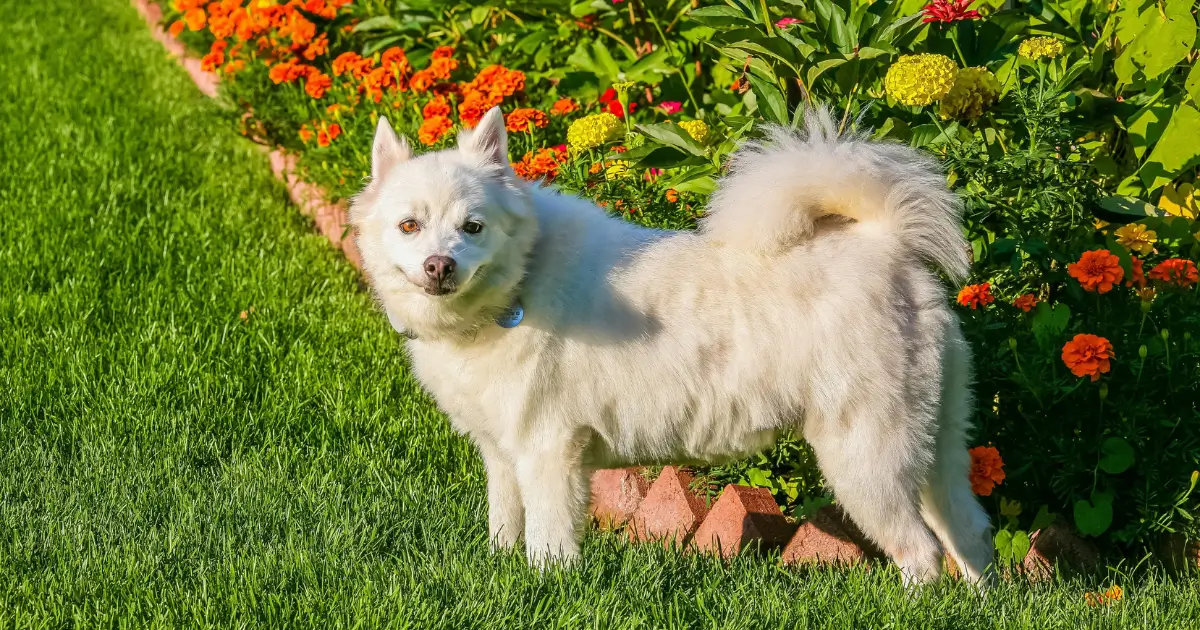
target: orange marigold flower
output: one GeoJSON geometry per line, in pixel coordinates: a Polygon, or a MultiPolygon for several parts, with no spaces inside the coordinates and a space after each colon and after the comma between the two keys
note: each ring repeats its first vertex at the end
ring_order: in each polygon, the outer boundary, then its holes
{"type": "Polygon", "coordinates": [[[1191,260],[1176,258],[1172,258],[1157,265],[1149,273],[1150,278],[1179,286],[1185,288],[1197,283],[1200,279],[1196,265],[1191,260]]]}
{"type": "Polygon", "coordinates": [[[306,46],[302,54],[304,58],[311,61],[317,57],[328,53],[328,40],[326,34],[322,34],[306,46]]]}
{"type": "Polygon", "coordinates": [[[321,99],[332,84],[331,78],[327,75],[318,71],[311,72],[306,81],[305,89],[309,96],[315,99],[321,99]]]}
{"type": "Polygon", "coordinates": [[[962,288],[958,294],[957,299],[958,303],[964,306],[968,306],[973,309],[984,307],[994,301],[994,297],[991,293],[990,288],[990,283],[986,282],[981,284],[969,285],[962,288]]]}
{"type": "Polygon", "coordinates": [[[423,70],[417,72],[412,75],[408,82],[409,87],[415,92],[421,93],[426,91],[435,83],[435,77],[427,70],[423,70]]]}
{"type": "Polygon", "coordinates": [[[563,116],[577,111],[579,108],[578,104],[571,98],[562,98],[555,101],[555,102],[550,109],[550,113],[557,116],[563,116]]]}
{"type": "Polygon", "coordinates": [[[679,198],[677,190],[670,188],[665,193],[665,197],[666,201],[670,203],[677,203],[679,198]]]}
{"type": "Polygon", "coordinates": [[[1146,282],[1143,269],[1143,261],[1135,256],[1131,256],[1132,279],[1125,280],[1125,286],[1131,287],[1135,285],[1143,289],[1146,285],[1146,282]]]}
{"type": "Polygon", "coordinates": [[[431,62],[427,70],[431,76],[437,79],[449,79],[451,74],[458,66],[458,61],[452,58],[434,58],[431,62]]]}
{"type": "Polygon", "coordinates": [[[418,132],[418,137],[421,142],[426,145],[432,145],[441,140],[444,135],[452,129],[453,125],[450,119],[446,116],[432,116],[425,119],[418,132]]]}
{"type": "Polygon", "coordinates": [[[447,59],[453,56],[455,49],[450,46],[442,46],[435,49],[432,53],[431,58],[434,59],[447,59]]]}
{"type": "Polygon", "coordinates": [[[504,98],[512,95],[524,88],[526,76],[522,72],[508,69],[499,65],[492,65],[481,70],[475,78],[465,86],[464,91],[471,90],[483,92],[497,104],[504,98]]]}
{"type": "Polygon", "coordinates": [[[1123,278],[1123,270],[1120,266],[1118,257],[1105,249],[1085,252],[1078,262],[1068,265],[1068,273],[1079,281],[1085,290],[1105,293],[1111,290],[1114,284],[1119,283],[1123,278]]]}
{"type": "Polygon", "coordinates": [[[215,40],[212,45],[209,53],[204,56],[201,60],[201,68],[206,72],[213,72],[225,62],[225,57],[224,53],[227,47],[227,43],[223,40],[215,40]]]}
{"type": "Polygon", "coordinates": [[[448,117],[451,112],[451,108],[444,97],[438,96],[427,103],[422,110],[423,117],[428,118],[436,116],[448,117]]]}
{"type": "Polygon", "coordinates": [[[545,113],[539,110],[531,108],[520,108],[511,112],[506,118],[506,129],[510,132],[518,132],[531,133],[531,125],[538,128],[545,128],[548,124],[548,119],[545,113]]]}
{"type": "Polygon", "coordinates": [[[990,496],[995,486],[1001,484],[1004,480],[1006,475],[1003,469],[1004,464],[997,449],[989,446],[974,447],[968,451],[971,460],[969,478],[973,492],[980,496],[990,496]]]}
{"type": "Polygon", "coordinates": [[[303,124],[298,131],[298,134],[301,140],[306,144],[311,140],[314,134],[313,130],[309,126],[308,124],[303,124]]]}
{"type": "Polygon", "coordinates": [[[200,8],[188,9],[183,18],[186,23],[189,30],[194,31],[198,31],[203,28],[206,23],[207,16],[204,10],[200,8]]]}
{"type": "Polygon", "coordinates": [[[178,37],[182,32],[186,26],[185,22],[182,20],[177,20],[173,22],[169,28],[169,33],[174,37],[178,37]]]}
{"type": "Polygon", "coordinates": [[[482,118],[482,116],[495,104],[488,99],[486,94],[476,91],[465,92],[463,101],[459,104],[458,108],[459,118],[463,125],[469,128],[474,128],[482,118]]]}
{"type": "Polygon", "coordinates": [[[512,164],[513,170],[518,176],[531,181],[542,179],[551,180],[557,176],[560,165],[567,162],[569,158],[569,152],[564,148],[554,147],[540,149],[526,153],[522,160],[512,164]]]}
{"type": "Polygon", "coordinates": [[[340,76],[348,71],[355,69],[362,60],[361,56],[354,52],[345,52],[334,59],[332,66],[332,71],[334,76],[340,76]]]}
{"type": "Polygon", "coordinates": [[[341,135],[341,126],[335,123],[317,132],[317,144],[321,147],[325,147],[329,146],[331,142],[341,135]]]}
{"type": "Polygon", "coordinates": [[[1013,301],[1013,305],[1018,308],[1027,313],[1031,311],[1038,302],[1037,297],[1031,293],[1027,293],[1018,297],[1013,301]]]}
{"type": "Polygon", "coordinates": [[[245,61],[240,59],[230,61],[230,62],[224,66],[223,71],[225,74],[230,75],[234,74],[245,68],[245,61]]]}
{"type": "Polygon", "coordinates": [[[1089,376],[1093,382],[1099,379],[1101,373],[1106,373],[1110,371],[1110,360],[1114,355],[1110,341],[1106,338],[1090,334],[1079,334],[1064,345],[1062,353],[1062,360],[1076,377],[1089,376]]]}
{"type": "Polygon", "coordinates": [[[387,69],[387,71],[397,75],[407,76],[411,68],[403,49],[396,47],[391,47],[383,53],[381,57],[380,66],[387,69]]]}

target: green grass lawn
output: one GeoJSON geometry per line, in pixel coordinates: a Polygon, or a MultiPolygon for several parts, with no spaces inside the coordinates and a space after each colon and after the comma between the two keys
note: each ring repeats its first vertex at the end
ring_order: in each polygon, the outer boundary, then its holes
{"type": "Polygon", "coordinates": [[[742,558],[730,564],[623,544],[614,535],[589,537],[580,566],[543,575],[527,569],[521,557],[487,552],[483,470],[471,446],[455,434],[406,372],[400,339],[376,311],[352,269],[296,214],[265,161],[165,55],[125,0],[7,1],[0,31],[0,524],[0,627],[193,626],[519,627],[897,627],[952,628],[1121,626],[1200,627],[1200,583],[1134,573],[1038,586],[1002,585],[983,602],[964,586],[948,582],[909,596],[895,571],[801,572],[780,569],[768,558],[742,558]],[[1123,582],[1127,599],[1108,609],[1087,608],[1082,592],[1123,582]]]}

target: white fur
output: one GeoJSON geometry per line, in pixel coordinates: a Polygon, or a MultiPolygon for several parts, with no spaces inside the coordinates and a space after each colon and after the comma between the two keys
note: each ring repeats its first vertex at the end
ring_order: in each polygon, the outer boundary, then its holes
{"type": "Polygon", "coordinates": [[[537,562],[575,557],[585,520],[590,469],[638,464],[718,462],[764,450],[784,431],[798,431],[811,443],[838,501],[859,526],[899,564],[908,580],[924,581],[938,576],[943,545],[973,581],[984,575],[992,559],[988,517],[971,494],[968,479],[969,351],[938,279],[922,264],[929,261],[956,278],[967,271],[967,250],[958,225],[961,208],[934,162],[907,147],[839,137],[827,112],[809,112],[806,133],[775,130],[768,141],[739,151],[698,232],[657,232],[611,217],[587,201],[520,182],[506,164],[503,119],[495,109],[460,141],[460,149],[410,157],[387,128],[377,138],[373,179],[352,206],[367,273],[394,326],[416,336],[408,345],[415,373],[457,427],[476,441],[487,469],[491,536],[497,546],[511,547],[524,532],[527,553],[537,562]],[[419,262],[434,253],[460,261],[457,293],[434,297],[422,290],[419,262]],[[516,299],[525,307],[525,320],[513,330],[498,327],[493,318],[516,299]],[[416,215],[426,227],[416,236],[400,234],[397,224],[416,215]],[[460,228],[469,217],[482,218],[485,231],[469,236],[460,228]]]}

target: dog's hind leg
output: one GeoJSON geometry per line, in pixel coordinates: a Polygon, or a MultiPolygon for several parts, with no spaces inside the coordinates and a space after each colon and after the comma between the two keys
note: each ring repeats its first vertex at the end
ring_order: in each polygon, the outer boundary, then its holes
{"type": "Polygon", "coordinates": [[[971,405],[969,351],[957,328],[952,328],[945,347],[942,394],[935,463],[927,483],[922,492],[922,513],[926,521],[970,582],[984,584],[989,579],[993,557],[990,520],[973,493],[969,481],[970,458],[968,452],[969,415],[971,405]]]}
{"type": "Polygon", "coordinates": [[[892,416],[885,407],[864,410],[861,406],[837,420],[806,423],[805,437],[813,447],[826,480],[831,486],[837,501],[858,527],[900,566],[906,585],[935,580],[941,573],[941,547],[920,514],[920,495],[932,457],[933,440],[909,424],[892,416]]]}

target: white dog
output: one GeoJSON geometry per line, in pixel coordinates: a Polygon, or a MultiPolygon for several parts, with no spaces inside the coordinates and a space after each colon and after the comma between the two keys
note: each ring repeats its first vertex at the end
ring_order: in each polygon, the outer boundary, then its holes
{"type": "Polygon", "coordinates": [[[382,117],[374,139],[371,181],[354,200],[351,214],[367,273],[394,327],[408,335],[413,369],[458,429],[476,441],[488,472],[489,530],[495,545],[512,547],[524,531],[527,554],[537,564],[576,557],[586,517],[590,469],[655,463],[712,463],[756,453],[789,429],[807,438],[838,501],[860,528],[894,559],[909,582],[938,577],[943,548],[973,581],[985,575],[992,558],[989,519],[972,494],[968,479],[969,352],[939,281],[924,265],[931,262],[958,280],[968,271],[967,249],[959,227],[961,207],[934,161],[905,146],[840,137],[827,111],[811,111],[803,135],[776,128],[766,144],[750,144],[737,153],[698,231],[673,233],[643,228],[610,216],[590,202],[519,181],[509,166],[503,115],[495,108],[454,149],[415,157],[382,117]]]}

